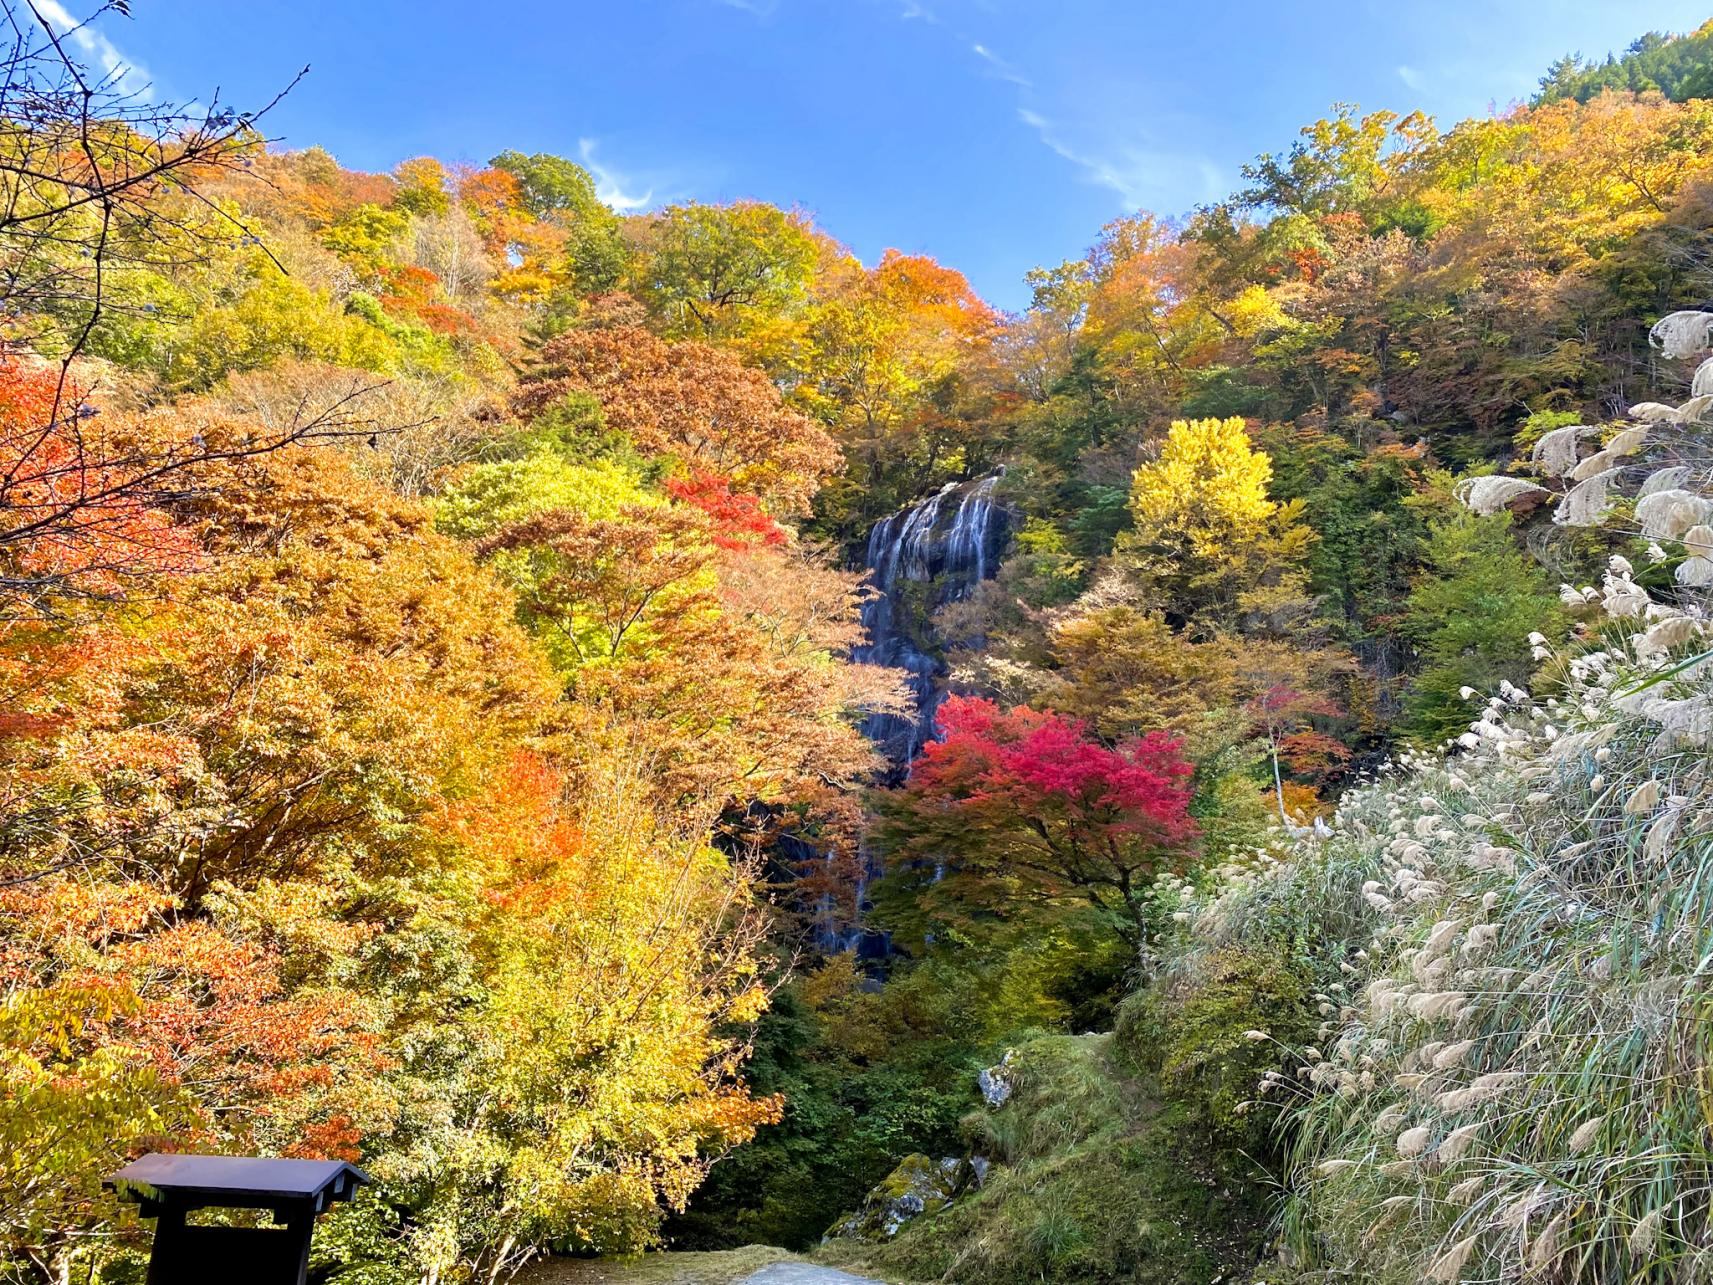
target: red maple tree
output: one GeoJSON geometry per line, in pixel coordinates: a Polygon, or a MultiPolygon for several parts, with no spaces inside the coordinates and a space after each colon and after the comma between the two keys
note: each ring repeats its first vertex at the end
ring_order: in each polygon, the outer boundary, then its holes
{"type": "Polygon", "coordinates": [[[697,470],[688,477],[671,479],[666,484],[667,491],[676,500],[702,510],[712,521],[712,541],[720,548],[736,551],[787,544],[788,537],[786,530],[766,512],[755,495],[733,489],[729,478],[704,470],[697,470]]]}
{"type": "Polygon", "coordinates": [[[1191,765],[1181,757],[1181,741],[1158,731],[1111,747],[1094,738],[1083,721],[1023,706],[1007,711],[982,698],[952,697],[941,707],[936,723],[942,738],[926,746],[906,786],[882,802],[881,842],[890,852],[894,868],[932,869],[936,883],[954,874],[967,892],[986,883],[1055,900],[1071,895],[1106,911],[1120,935],[1138,947],[1148,934],[1145,889],[1158,872],[1182,863],[1199,832],[1189,813],[1191,765]]]}

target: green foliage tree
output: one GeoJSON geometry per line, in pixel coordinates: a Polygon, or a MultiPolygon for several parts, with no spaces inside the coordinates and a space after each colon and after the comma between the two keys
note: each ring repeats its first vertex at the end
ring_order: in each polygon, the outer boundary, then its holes
{"type": "Polygon", "coordinates": [[[726,205],[688,204],[670,206],[648,220],[639,294],[675,337],[729,334],[749,317],[779,311],[803,300],[820,250],[804,219],[761,202],[745,201],[726,205]]]}
{"type": "Polygon", "coordinates": [[[1437,521],[1430,530],[1424,569],[1410,592],[1402,626],[1418,650],[1423,666],[1406,692],[1406,728],[1419,739],[1433,744],[1466,731],[1474,708],[1461,691],[1468,687],[1485,696],[1495,693],[1502,680],[1524,686],[1532,670],[1530,634],[1538,633],[1553,641],[1563,636],[1566,624],[1556,593],[1541,568],[1515,545],[1508,513],[1485,518],[1462,510],[1437,521]]]}
{"type": "Polygon", "coordinates": [[[517,180],[522,204],[536,219],[554,219],[573,223],[610,216],[610,210],[599,198],[594,179],[583,166],[564,158],[545,153],[527,154],[507,149],[490,160],[489,165],[510,174],[517,180]]]}
{"type": "Polygon", "coordinates": [[[1547,103],[1568,99],[1584,103],[1607,91],[1634,92],[1657,90],[1675,103],[1713,94],[1713,28],[1706,24],[1689,34],[1647,33],[1630,44],[1622,56],[1609,56],[1603,61],[1585,60],[1568,54],[1551,65],[1534,102],[1547,103]]]}

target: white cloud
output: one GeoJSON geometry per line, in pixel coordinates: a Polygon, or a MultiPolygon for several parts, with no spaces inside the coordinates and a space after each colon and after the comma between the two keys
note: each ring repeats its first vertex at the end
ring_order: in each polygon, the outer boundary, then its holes
{"type": "Polygon", "coordinates": [[[981,43],[974,43],[971,47],[973,52],[986,63],[993,75],[1002,80],[1024,89],[1032,88],[1031,82],[1018,71],[1014,66],[981,43]]]}
{"type": "Polygon", "coordinates": [[[1217,200],[1223,193],[1221,172],[1205,157],[1159,148],[1140,138],[1106,138],[1086,143],[1070,141],[1061,126],[1029,108],[1018,108],[1018,119],[1035,131],[1041,142],[1060,157],[1082,170],[1089,181],[1118,193],[1127,212],[1148,207],[1155,201],[1180,199],[1185,187],[1182,177],[1187,170],[1195,176],[1198,199],[1217,200]]]}
{"type": "Polygon", "coordinates": [[[1088,181],[1117,193],[1126,212],[1147,207],[1171,214],[1178,211],[1159,207],[1219,199],[1224,194],[1220,170],[1208,158],[1159,146],[1136,123],[1140,115],[1096,96],[1081,109],[1047,115],[1036,107],[1043,94],[1060,100],[1070,95],[1088,99],[1069,86],[1046,86],[1039,94],[1033,81],[985,42],[969,40],[969,49],[983,62],[987,74],[1017,88],[1016,116],[1049,150],[1081,171],[1088,181]]]}
{"type": "Polygon", "coordinates": [[[154,98],[152,79],[144,68],[126,56],[103,34],[77,19],[57,0],[33,0],[34,10],[60,34],[67,37],[78,50],[92,62],[119,92],[147,101],[154,98]]]}
{"type": "Polygon", "coordinates": [[[602,164],[596,157],[598,140],[582,137],[579,141],[579,153],[581,162],[595,180],[599,199],[620,213],[646,208],[652,202],[654,194],[652,187],[638,195],[632,190],[633,180],[602,164]]]}
{"type": "MultiPolygon", "coordinates": [[[[934,11],[918,0],[884,0],[885,7],[894,7],[898,18],[905,21],[920,21],[932,25],[939,25],[940,19],[934,11]]],[[[782,0],[715,0],[721,5],[748,13],[760,18],[769,18],[779,10],[782,0]]]]}
{"type": "Polygon", "coordinates": [[[1401,65],[1396,68],[1397,75],[1411,89],[1418,90],[1422,88],[1424,81],[1422,75],[1418,70],[1406,65],[1401,65]]]}

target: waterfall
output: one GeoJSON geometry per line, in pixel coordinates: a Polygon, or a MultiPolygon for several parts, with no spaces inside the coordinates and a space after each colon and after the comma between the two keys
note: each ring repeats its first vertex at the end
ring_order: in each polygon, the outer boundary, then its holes
{"type": "MultiPolygon", "coordinates": [[[[936,645],[975,640],[931,638],[927,616],[938,608],[968,596],[996,567],[1009,534],[1010,514],[993,499],[1000,474],[962,483],[953,483],[878,522],[869,533],[865,560],[871,586],[876,590],[861,611],[868,642],[852,649],[851,661],[904,669],[917,708],[912,715],[869,715],[861,730],[883,749],[891,763],[895,780],[907,775],[909,764],[932,731],[934,714],[944,695],[940,684],[947,671],[936,645]]],[[[835,913],[832,896],[824,896],[817,910],[816,947],[827,954],[852,949],[865,958],[882,958],[890,953],[890,937],[863,924],[868,880],[876,874],[865,849],[858,864],[854,893],[857,921],[843,923],[835,913]]]]}
{"type": "Polygon", "coordinates": [[[940,684],[947,670],[933,643],[952,640],[930,640],[926,614],[967,596],[995,570],[1010,528],[1007,511],[993,499],[1001,473],[969,482],[953,483],[875,524],[866,545],[866,563],[876,594],[863,608],[862,619],[869,642],[852,650],[852,660],[904,669],[917,705],[912,716],[872,715],[864,723],[863,732],[881,746],[896,767],[904,771],[931,732],[934,713],[943,696],[940,684]]]}

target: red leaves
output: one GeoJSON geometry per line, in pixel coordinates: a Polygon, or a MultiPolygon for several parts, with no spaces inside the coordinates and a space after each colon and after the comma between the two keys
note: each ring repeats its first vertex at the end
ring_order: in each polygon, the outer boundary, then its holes
{"type": "Polygon", "coordinates": [[[964,903],[992,914],[1015,914],[1020,891],[1052,906],[1070,897],[1089,903],[1127,944],[1140,947],[1151,930],[1147,888],[1160,870],[1181,867],[1200,831],[1189,814],[1193,768],[1180,755],[1180,741],[1159,731],[1110,747],[1093,737],[1083,721],[1022,706],[1006,712],[987,700],[953,697],[941,708],[938,723],[944,739],[925,748],[906,787],[877,801],[882,820],[873,837],[889,858],[889,879],[917,880],[916,900],[923,905],[964,903]]]}
{"type": "Polygon", "coordinates": [[[1187,812],[1192,767],[1179,756],[1181,741],[1159,731],[1110,749],[1090,737],[1085,723],[1025,706],[1003,713],[991,701],[952,696],[941,709],[937,721],[944,739],[927,746],[915,769],[911,787],[926,792],[944,791],[968,805],[1011,807],[1026,817],[1051,804],[1069,811],[1080,826],[1110,834],[1144,835],[1161,844],[1179,844],[1197,831],[1187,812]]]}
{"type": "Polygon", "coordinates": [[[1334,717],[1344,712],[1336,702],[1320,694],[1303,692],[1285,683],[1275,683],[1246,702],[1246,707],[1259,728],[1271,735],[1299,725],[1306,719],[1317,716],[1334,717]]]}
{"type": "Polygon", "coordinates": [[[699,509],[713,520],[712,542],[724,549],[737,551],[787,544],[788,533],[764,510],[756,496],[732,489],[730,479],[705,470],[697,470],[688,478],[670,479],[666,484],[667,491],[674,499],[699,509]]]}
{"type": "Polygon", "coordinates": [[[1279,743],[1280,756],[1292,772],[1302,775],[1321,777],[1334,775],[1341,770],[1351,756],[1350,748],[1332,736],[1311,729],[1284,736],[1279,743]]]}

